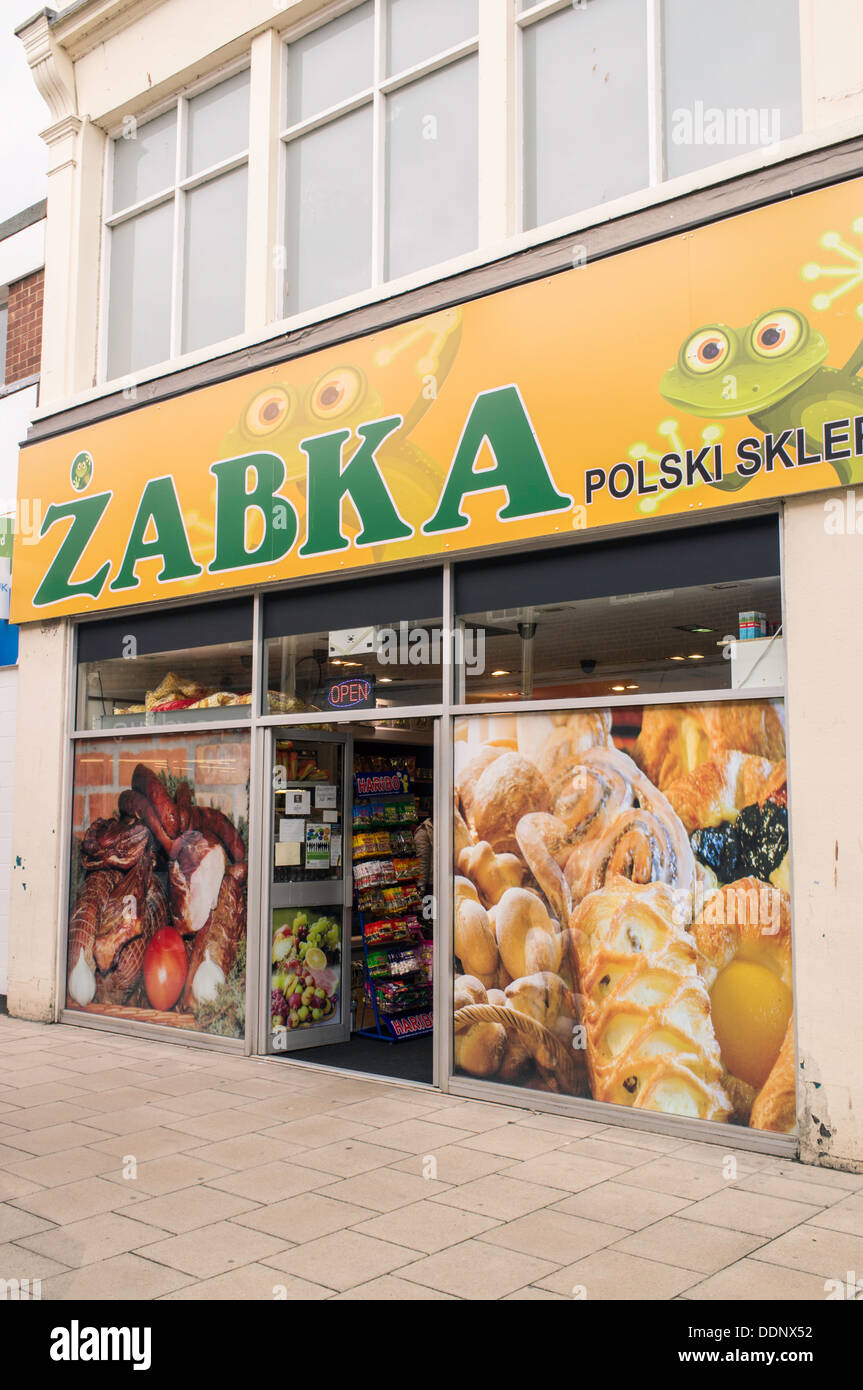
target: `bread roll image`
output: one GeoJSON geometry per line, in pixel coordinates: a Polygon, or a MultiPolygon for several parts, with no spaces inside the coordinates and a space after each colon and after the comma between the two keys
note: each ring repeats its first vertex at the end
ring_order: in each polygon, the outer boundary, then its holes
{"type": "Polygon", "coordinates": [[[487,841],[495,852],[518,854],[518,847],[515,831],[519,818],[530,812],[550,810],[550,798],[547,786],[534,764],[528,759],[516,752],[488,747],[464,769],[457,783],[463,814],[475,841],[487,841]]]}
{"type": "Polygon", "coordinates": [[[563,961],[565,941],[559,930],[559,925],[549,914],[540,899],[527,889],[509,888],[504,894],[490,915],[494,928],[501,960],[504,968],[513,981],[543,971],[558,972],[563,961]]]}
{"type": "Polygon", "coordinates": [[[454,985],[454,1011],[476,1004],[488,1003],[488,998],[486,989],[482,982],[472,975],[460,975],[455,978],[454,985]]]}
{"type": "Polygon", "coordinates": [[[533,1018],[568,1044],[572,1041],[575,1026],[579,1021],[579,1010],[577,997],[558,974],[548,971],[540,971],[532,975],[515,980],[506,988],[505,999],[510,1007],[533,1018]]]}
{"type": "Polygon", "coordinates": [[[498,945],[486,911],[480,902],[476,889],[469,879],[459,876],[454,879],[454,950],[466,973],[482,978],[496,975],[499,962],[498,945]]]}
{"type": "Polygon", "coordinates": [[[454,1061],[456,1067],[476,1077],[490,1077],[497,1072],[503,1060],[506,1048],[506,1031],[500,1024],[493,1022],[471,1022],[461,1029],[457,1027],[454,1036],[454,1061]]]}
{"type": "Polygon", "coordinates": [[[487,841],[481,841],[477,844],[469,844],[456,852],[456,868],[474,884],[484,907],[489,908],[498,902],[508,887],[521,887],[526,874],[526,866],[519,856],[512,854],[496,854],[487,841]]]}

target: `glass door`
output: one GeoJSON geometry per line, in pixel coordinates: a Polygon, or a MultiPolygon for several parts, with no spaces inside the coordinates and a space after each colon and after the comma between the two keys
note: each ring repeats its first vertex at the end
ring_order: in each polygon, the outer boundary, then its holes
{"type": "Polygon", "coordinates": [[[351,939],[350,844],[351,823],[349,735],[278,728],[271,733],[268,831],[270,874],[268,919],[270,947],[268,1052],[280,1053],[348,1040],[350,1033],[350,971],[351,939]]]}

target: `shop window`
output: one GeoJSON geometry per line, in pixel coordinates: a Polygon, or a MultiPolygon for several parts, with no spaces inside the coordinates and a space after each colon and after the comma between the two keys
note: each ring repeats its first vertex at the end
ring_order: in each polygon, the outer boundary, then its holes
{"type": "Polygon", "coordinates": [[[247,171],[249,136],[249,72],[245,70],[197,94],[179,99],[169,110],[142,124],[129,123],[112,143],[113,167],[109,228],[108,320],[106,374],[110,380],[236,335],[244,328],[247,171]]]}
{"type": "Polygon", "coordinates": [[[463,659],[459,703],[627,696],[634,700],[654,693],[776,687],[784,681],[777,526],[774,517],[647,538],[549,552],[544,556],[456,567],[456,599],[463,659]]]}
{"type": "Polygon", "coordinates": [[[232,600],[163,612],[82,624],[78,631],[77,728],[102,729],[141,726],[161,727],[179,723],[250,719],[252,675],[252,601],[232,600]]]}
{"type": "Polygon", "coordinates": [[[440,614],[442,606],[442,577],[438,570],[418,574],[301,589],[265,598],[263,612],[265,647],[264,713],[345,712],[440,703],[442,691],[443,632],[440,614]]]}
{"type": "Polygon", "coordinates": [[[797,135],[802,128],[798,6],[795,0],[770,0],[755,8],[740,0],[713,9],[687,0],[666,0],[658,7],[641,0],[579,0],[538,5],[532,0],[520,0],[518,23],[521,32],[523,85],[523,227],[539,226],[797,135]]]}
{"type": "Polygon", "coordinates": [[[250,753],[249,733],[239,731],[78,740],[74,753],[69,918],[65,1005],[93,1017],[120,1019],[239,1039],[245,1034],[246,930],[250,753]]]}
{"type": "Polygon", "coordinates": [[[288,45],[285,110],[285,247],[284,314],[291,314],[326,303],[475,249],[478,235],[477,0],[448,0],[431,8],[425,0],[370,0],[288,45]],[[375,32],[384,34],[384,44],[376,46],[375,32]]]}
{"type": "Polygon", "coordinates": [[[658,1113],[789,1134],[796,1126],[789,847],[783,701],[731,700],[462,717],[455,721],[453,1058],[455,1075],[658,1113]]]}

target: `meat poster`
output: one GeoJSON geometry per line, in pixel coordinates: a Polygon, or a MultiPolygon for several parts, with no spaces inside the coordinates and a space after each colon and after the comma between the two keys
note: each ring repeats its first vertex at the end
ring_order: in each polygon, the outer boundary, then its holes
{"type": "Polygon", "coordinates": [[[75,744],[70,910],[66,978],[66,1007],[92,1014],[145,1021],[239,1039],[245,1032],[246,896],[250,751],[248,738],[233,733],[88,740],[75,744]]]}
{"type": "Polygon", "coordinates": [[[729,700],[712,703],[494,716],[472,715],[456,720],[454,867],[454,1061],[457,1074],[637,1108],[785,1133],[796,1129],[795,1069],[784,713],[782,702],[729,700]]]}

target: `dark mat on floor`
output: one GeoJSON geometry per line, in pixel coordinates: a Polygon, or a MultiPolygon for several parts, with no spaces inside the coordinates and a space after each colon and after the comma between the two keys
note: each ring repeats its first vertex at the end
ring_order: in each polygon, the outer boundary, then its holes
{"type": "Polygon", "coordinates": [[[431,1036],[407,1039],[393,1044],[353,1033],[349,1042],[328,1045],[296,1051],[285,1055],[298,1060],[401,1080],[431,1084],[433,1080],[433,1040],[431,1036]]]}

